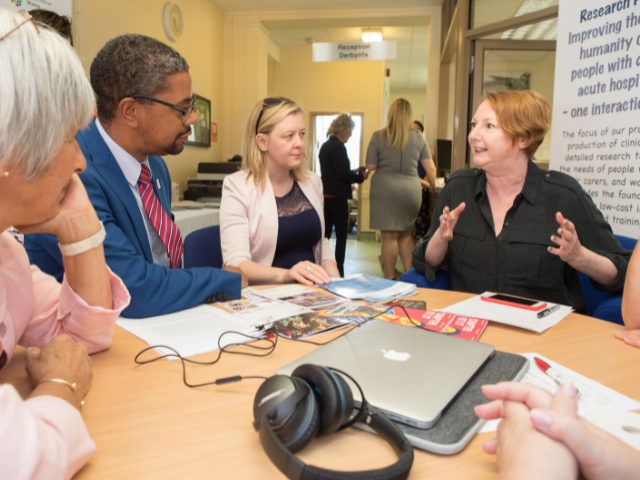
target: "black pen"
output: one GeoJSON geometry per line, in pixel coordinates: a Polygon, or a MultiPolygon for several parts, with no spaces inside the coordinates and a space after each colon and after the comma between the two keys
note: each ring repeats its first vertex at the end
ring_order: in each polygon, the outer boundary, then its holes
{"type": "Polygon", "coordinates": [[[555,305],[549,308],[547,308],[537,313],[537,318],[543,318],[560,308],[561,307],[560,303],[555,305]]]}

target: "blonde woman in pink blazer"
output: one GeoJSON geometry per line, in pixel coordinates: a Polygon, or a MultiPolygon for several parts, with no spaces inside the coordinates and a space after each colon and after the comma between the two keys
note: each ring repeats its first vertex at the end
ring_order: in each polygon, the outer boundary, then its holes
{"type": "Polygon", "coordinates": [[[122,281],[107,269],[102,245],[104,230],[77,174],[85,169],[86,163],[74,135],[88,122],[94,108],[94,95],[76,53],[58,33],[40,26],[38,30],[29,17],[0,8],[0,184],[0,276],[0,369],[10,362],[17,344],[26,347],[26,370],[34,388],[25,401],[11,384],[0,385],[0,478],[13,480],[36,479],[59,480],[71,478],[86,462],[96,448],[82,420],[81,406],[91,384],[92,374],[90,353],[106,349],[111,343],[114,325],[119,314],[129,303],[130,297],[122,281]],[[6,230],[13,225],[22,233],[47,233],[57,236],[66,271],[62,284],[29,263],[26,251],[6,230]]]}
{"type": "Polygon", "coordinates": [[[307,285],[328,283],[339,276],[338,268],[324,233],[322,181],[319,176],[309,171],[305,154],[305,128],[301,107],[293,101],[280,97],[271,97],[258,102],[248,119],[242,146],[243,165],[241,170],[227,177],[224,182],[220,217],[222,250],[224,265],[238,267],[248,276],[250,284],[277,284],[299,282],[307,285]]]}

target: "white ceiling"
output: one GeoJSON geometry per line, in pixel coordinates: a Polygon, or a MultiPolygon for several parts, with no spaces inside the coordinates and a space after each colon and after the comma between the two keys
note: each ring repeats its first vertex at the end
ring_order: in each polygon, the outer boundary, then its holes
{"type": "Polygon", "coordinates": [[[436,6],[442,6],[444,0],[211,0],[226,13],[233,12],[281,11],[322,10],[339,10],[393,8],[420,8],[436,6]]]}

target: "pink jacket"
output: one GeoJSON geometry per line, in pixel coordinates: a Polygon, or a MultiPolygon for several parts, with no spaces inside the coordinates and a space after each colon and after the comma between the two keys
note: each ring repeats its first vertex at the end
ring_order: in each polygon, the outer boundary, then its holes
{"type": "MultiPolygon", "coordinates": [[[[17,345],[42,347],[54,337],[64,332],[85,345],[90,353],[108,348],[111,342],[114,325],[119,313],[129,304],[130,298],[127,289],[119,278],[110,271],[110,279],[113,297],[113,310],[91,307],[73,291],[64,278],[62,286],[52,277],[42,273],[36,266],[31,266],[24,248],[8,233],[1,233],[0,238],[0,351],[5,350],[9,362],[17,345]]],[[[52,396],[41,396],[23,401],[13,386],[7,384],[0,386],[0,477],[10,479],[68,479],[83,466],[95,450],[95,445],[89,436],[80,413],[66,401],[52,396]]]]}
{"type": "MultiPolygon", "coordinates": [[[[275,255],[278,233],[278,217],[275,196],[269,179],[267,178],[264,190],[254,184],[253,178],[247,179],[247,172],[242,170],[224,178],[220,215],[221,242],[224,265],[236,266],[245,261],[252,261],[265,266],[271,266],[275,255]]],[[[300,188],[317,212],[321,222],[322,238],[314,248],[314,254],[317,265],[321,265],[324,260],[336,261],[328,242],[324,235],[323,187],[320,177],[313,172],[309,172],[309,179],[299,183],[300,188]]]]}

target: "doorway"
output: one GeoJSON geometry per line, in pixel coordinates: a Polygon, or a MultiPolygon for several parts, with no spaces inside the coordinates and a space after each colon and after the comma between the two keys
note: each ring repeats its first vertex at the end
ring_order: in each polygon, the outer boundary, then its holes
{"type": "MultiPolygon", "coordinates": [[[[333,112],[317,113],[310,113],[311,136],[310,134],[311,142],[310,155],[311,167],[314,172],[321,176],[321,168],[319,158],[320,149],[327,139],[327,133],[330,126],[333,121],[340,113],[333,112]]],[[[345,145],[351,166],[350,169],[355,170],[364,164],[363,153],[363,129],[364,113],[357,113],[349,112],[355,124],[351,137],[345,145]]],[[[350,217],[354,219],[357,230],[357,240],[360,240],[361,234],[361,207],[362,203],[361,198],[362,193],[360,188],[357,188],[357,192],[353,195],[354,199],[350,201],[350,217]]]]}
{"type": "MultiPolygon", "coordinates": [[[[532,89],[544,96],[553,107],[553,100],[555,69],[555,59],[556,41],[506,40],[475,40],[473,88],[472,87],[471,116],[475,112],[483,95],[489,92],[510,89],[532,89]]],[[[536,153],[534,161],[543,169],[548,170],[550,151],[550,134],[548,134],[536,153]]]]}

